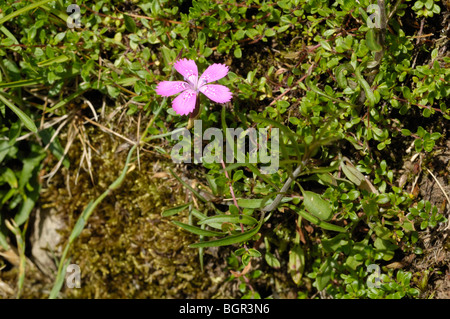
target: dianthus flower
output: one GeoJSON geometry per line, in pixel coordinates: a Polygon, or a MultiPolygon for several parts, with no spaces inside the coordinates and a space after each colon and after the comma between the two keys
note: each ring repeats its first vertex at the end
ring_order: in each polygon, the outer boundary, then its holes
{"type": "Polygon", "coordinates": [[[176,113],[180,115],[186,115],[194,111],[198,93],[201,92],[211,100],[218,103],[225,103],[231,101],[232,94],[228,88],[222,85],[216,84],[207,84],[218,80],[226,76],[229,70],[227,66],[223,64],[213,64],[209,66],[199,78],[197,66],[193,60],[182,59],[175,62],[174,67],[184,78],[185,81],[164,81],[159,83],[156,88],[156,93],[165,97],[171,96],[181,92],[172,102],[172,106],[176,113]]]}

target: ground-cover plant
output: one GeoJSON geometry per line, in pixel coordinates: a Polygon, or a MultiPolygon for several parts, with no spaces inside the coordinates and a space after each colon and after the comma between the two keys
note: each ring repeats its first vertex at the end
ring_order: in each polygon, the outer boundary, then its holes
{"type": "MultiPolygon", "coordinates": [[[[396,13],[386,11],[384,29],[371,30],[365,22],[368,16],[356,14],[359,10],[352,10],[348,3],[338,3],[344,12],[329,8],[323,9],[322,17],[334,13],[338,21],[331,21],[310,15],[306,19],[315,22],[316,30],[308,34],[317,45],[305,50],[310,63],[299,64],[304,71],[297,71],[297,83],[293,75],[286,80],[287,88],[280,90],[283,99],[276,98],[276,104],[263,109],[262,115],[240,113],[235,104],[235,118],[245,119],[246,127],[256,124],[280,128],[282,133],[280,141],[283,167],[289,169],[280,175],[274,174],[268,178],[260,175],[255,167],[247,169],[247,175],[240,164],[232,165],[227,170],[238,169],[231,180],[224,180],[220,165],[206,166],[216,178],[208,178],[211,193],[216,194],[218,180],[224,197],[244,197],[229,206],[228,216],[219,211],[211,217],[201,214],[198,224],[218,228],[216,217],[227,223],[226,231],[235,230],[228,236],[210,241],[204,240],[190,247],[217,246],[246,241],[263,227],[265,220],[242,223],[243,216],[258,217],[258,210],[266,211],[269,206],[266,196],[279,191],[299,176],[297,190],[285,199],[283,214],[296,213],[300,216],[297,225],[307,222],[317,225],[322,229],[321,242],[328,240],[337,242],[336,247],[318,249],[310,254],[317,264],[308,275],[319,291],[325,289],[335,297],[391,297],[418,296],[418,290],[409,288],[410,276],[403,277],[401,270],[397,274],[397,284],[381,290],[366,289],[367,266],[393,259],[401,241],[402,253],[421,253],[420,247],[415,247],[419,220],[406,213],[410,208],[415,212],[413,198],[394,185],[394,173],[388,170],[386,160],[370,151],[373,147],[382,152],[391,142],[391,138],[400,133],[408,136],[408,130],[396,126],[402,121],[391,117],[395,108],[400,108],[399,115],[406,115],[413,104],[427,117],[437,112],[449,119],[445,101],[448,96],[448,71],[444,71],[432,82],[439,86],[438,90],[413,88],[417,95],[413,96],[409,87],[401,84],[409,72],[397,65],[410,65],[410,56],[413,46],[395,20],[391,23],[397,34],[388,33],[383,39],[375,36],[385,30],[389,18],[396,13]],[[361,159],[356,169],[349,160],[343,161],[342,151],[327,145],[345,140],[351,143],[361,159]],[[354,33],[338,31],[339,18],[350,18],[360,24],[354,33]],[[306,183],[317,182],[326,188],[322,194],[302,189],[302,179],[306,183]],[[286,91],[300,92],[301,98],[291,97],[286,91]],[[282,115],[288,109],[295,114],[283,119],[282,115]],[[326,222],[331,218],[347,228],[326,222]],[[439,108],[433,107],[435,93],[437,97],[439,108]],[[407,94],[397,97],[399,88],[407,94]],[[289,108],[293,102],[298,111],[289,108]],[[257,188],[259,182],[266,186],[257,188]],[[356,242],[352,236],[361,237],[356,242]],[[336,236],[333,231],[343,232],[336,236]]],[[[290,255],[288,268],[298,284],[303,274],[305,259],[293,229],[288,243],[280,245],[279,252],[288,251],[290,255]]],[[[426,143],[425,152],[433,151],[434,141],[442,137],[440,132],[427,132],[420,126],[414,145],[418,153],[426,143]]],[[[241,256],[242,263],[240,277],[249,272],[252,258],[259,258],[260,254],[251,251],[247,248],[239,249],[236,256],[241,256]]],[[[280,268],[280,262],[271,252],[266,237],[257,241],[264,240],[266,248],[265,259],[271,267],[280,268]]],[[[246,79],[247,85],[253,83],[256,72],[250,71],[246,79]]],[[[226,115],[222,112],[222,128],[228,127],[226,115]]],[[[426,66],[409,71],[417,76],[426,66]]],[[[312,15],[317,9],[306,6],[304,10],[312,15]]],[[[191,226],[184,229],[200,234],[200,231],[191,226]]],[[[202,230],[202,235],[217,237],[218,233],[207,233],[202,230]]],[[[422,214],[435,221],[436,215],[422,214]]],[[[414,77],[412,83],[423,84],[414,77]]],[[[440,214],[439,221],[444,222],[445,218],[440,214]]],[[[259,82],[266,83],[267,75],[259,82]]],[[[429,221],[420,221],[423,226],[429,221]]],[[[258,86],[265,93],[264,86],[258,86]]],[[[438,62],[435,70],[440,69],[438,62]]]]}
{"type": "MultiPolygon", "coordinates": [[[[263,164],[250,161],[250,153],[239,159],[187,164],[190,173],[169,170],[191,196],[191,202],[162,212],[163,218],[189,213],[189,223],[173,220],[175,225],[198,236],[198,241],[184,249],[198,249],[202,268],[205,252],[212,247],[232,246],[236,249],[229,259],[230,280],[237,279],[243,297],[270,297],[257,291],[254,284],[266,277],[265,272],[285,272],[296,287],[299,299],[329,295],[336,298],[415,298],[419,293],[410,271],[386,267],[409,254],[421,255],[420,234],[445,224],[445,210],[417,197],[414,189],[400,184],[398,170],[406,159],[408,148],[418,154],[431,155],[447,133],[449,114],[450,76],[445,38],[437,32],[431,36],[423,28],[439,28],[442,3],[437,1],[277,1],[199,1],[113,2],[78,2],[81,27],[69,27],[67,21],[76,17],[67,12],[70,1],[5,2],[0,18],[1,92],[0,188],[3,221],[12,217],[25,234],[27,221],[39,192],[38,175],[45,148],[60,164],[41,175],[53,176],[61,166],[70,167],[65,157],[74,139],[78,137],[85,147],[82,162],[89,163],[89,139],[84,126],[94,125],[110,132],[115,130],[97,123],[98,118],[104,118],[105,104],[115,104],[117,114],[138,118],[137,137],[132,139],[115,132],[115,136],[134,147],[118,180],[126,179],[127,165],[134,160],[139,166],[139,153],[150,147],[167,157],[177,141],[171,139],[171,131],[186,127],[190,119],[159,96],[158,82],[178,81],[173,68],[181,61],[193,60],[201,71],[218,64],[229,70],[226,77],[217,78],[219,85],[228,87],[234,97],[230,100],[195,99],[202,107],[196,117],[202,124],[202,133],[211,128],[241,130],[243,135],[250,129],[279,131],[278,152],[279,168],[274,174],[262,174],[263,164]],[[70,138],[63,146],[59,141],[59,133],[68,129],[70,138]],[[414,18],[423,19],[422,27],[411,26],[414,18]],[[198,187],[186,182],[186,178],[198,180],[198,187]],[[375,3],[381,11],[372,10],[375,3]]],[[[115,183],[105,187],[105,193],[86,207],[70,237],[52,297],[56,297],[62,284],[64,261],[97,205],[113,190],[121,191],[115,183]]],[[[11,233],[1,223],[0,242],[5,248],[11,233]]],[[[236,137],[224,134],[227,144],[236,137]]],[[[414,178],[408,178],[407,185],[415,184],[414,178]]]]}

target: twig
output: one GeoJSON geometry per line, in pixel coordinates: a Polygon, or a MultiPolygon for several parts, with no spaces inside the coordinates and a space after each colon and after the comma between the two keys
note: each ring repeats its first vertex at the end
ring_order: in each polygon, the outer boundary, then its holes
{"type": "Polygon", "coordinates": [[[121,138],[127,142],[132,145],[136,144],[137,143],[123,136],[108,128],[104,126],[93,121],[86,117],[84,117],[84,120],[88,121],[88,122],[97,126],[103,130],[107,132],[111,133],[121,138]]]}
{"type": "Polygon", "coordinates": [[[394,14],[396,12],[399,5],[402,1],[403,0],[398,0],[390,12],[388,18],[388,20],[390,20],[394,14]]]}
{"type": "MultiPolygon", "coordinates": [[[[51,121],[49,119],[49,121],[44,123],[42,129],[46,129],[53,126],[54,125],[65,119],[70,115],[68,114],[66,114],[62,116],[55,119],[51,121]]],[[[35,134],[32,132],[29,133],[25,134],[17,138],[16,141],[24,140],[33,135],[35,134]]]]}
{"type": "MultiPolygon", "coordinates": [[[[426,168],[428,172],[433,178],[436,182],[438,186],[444,195],[447,201],[448,205],[450,205],[450,199],[449,197],[440,183],[433,173],[427,168],[426,168]]],[[[450,220],[446,228],[446,229],[450,229],[450,220]]]]}
{"type": "Polygon", "coordinates": [[[444,189],[438,180],[432,172],[427,168],[426,168],[427,170],[434,179],[443,193],[446,198],[448,203],[450,203],[450,200],[444,189]]]}
{"type": "Polygon", "coordinates": [[[292,183],[300,173],[302,171],[303,167],[303,161],[296,169],[290,177],[289,175],[289,177],[280,191],[280,193],[278,194],[273,202],[261,210],[264,212],[269,212],[277,208],[283,197],[289,188],[292,183]]]}
{"type": "Polygon", "coordinates": [[[49,147],[53,142],[58,135],[60,131],[67,123],[70,119],[69,117],[67,120],[66,120],[62,123],[59,126],[56,130],[55,132],[48,143],[45,147],[44,150],[47,150],[49,147]]]}
{"type": "Polygon", "coordinates": [[[416,45],[418,45],[421,39],[421,36],[422,34],[425,21],[425,19],[424,17],[421,21],[420,28],[417,36],[416,45]]]}
{"type": "Polygon", "coordinates": [[[85,99],[83,99],[86,104],[88,104],[88,105],[92,112],[94,116],[96,122],[97,120],[98,122],[98,116],[93,105],[89,100],[85,99]]]}
{"type": "Polygon", "coordinates": [[[44,175],[43,178],[48,178],[47,183],[49,183],[49,182],[56,173],[63,162],[63,161],[69,150],[71,145],[75,139],[75,134],[77,133],[72,131],[74,130],[77,131],[78,129],[73,125],[69,127],[67,143],[62,156],[56,165],[49,174],[44,175]]]}

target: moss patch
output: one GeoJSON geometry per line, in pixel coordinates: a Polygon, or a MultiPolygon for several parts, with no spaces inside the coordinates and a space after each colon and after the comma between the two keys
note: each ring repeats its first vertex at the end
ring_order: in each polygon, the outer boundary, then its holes
{"type": "MultiPolygon", "coordinates": [[[[70,251],[71,263],[78,264],[81,272],[81,289],[63,289],[64,298],[205,298],[230,296],[223,284],[227,277],[220,265],[226,263],[215,263],[219,266],[207,265],[204,273],[200,269],[198,250],[186,248],[198,239],[172,224],[169,218],[161,218],[161,212],[166,209],[186,202],[187,196],[176,180],[166,172],[168,166],[173,166],[171,160],[155,152],[140,151],[140,169],[136,160],[121,187],[103,201],[97,208],[89,220],[86,227],[74,244],[70,251]]],[[[67,239],[78,217],[89,202],[99,196],[119,175],[125,161],[127,150],[116,152],[123,146],[122,141],[92,126],[85,126],[92,150],[91,166],[92,178],[86,163],[82,164],[78,178],[77,173],[83,149],[79,140],[74,142],[69,153],[70,163],[73,163],[69,170],[63,169],[52,179],[50,187],[43,191],[40,206],[46,208],[53,207],[66,221],[66,228],[61,231],[63,238],[67,239]]],[[[120,125],[116,123],[114,127],[122,127],[126,136],[136,134],[129,128],[136,127],[135,123],[120,125]]],[[[186,214],[184,222],[189,222],[186,214]]]]}

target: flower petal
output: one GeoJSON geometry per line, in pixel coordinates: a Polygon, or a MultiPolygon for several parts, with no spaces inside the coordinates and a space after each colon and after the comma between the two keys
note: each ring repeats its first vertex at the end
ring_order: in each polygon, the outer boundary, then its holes
{"type": "Polygon", "coordinates": [[[187,89],[184,91],[178,96],[173,100],[172,105],[173,108],[177,114],[182,115],[186,115],[190,113],[195,109],[197,93],[191,89],[187,89]]]}
{"type": "Polygon", "coordinates": [[[230,101],[232,97],[232,94],[228,88],[222,85],[212,84],[208,84],[210,85],[204,85],[199,88],[200,92],[204,94],[210,99],[215,102],[220,103],[225,103],[230,101]]]}
{"type": "Polygon", "coordinates": [[[198,78],[198,69],[196,64],[195,61],[186,59],[182,59],[175,62],[174,67],[180,74],[182,74],[186,81],[189,81],[193,87],[194,89],[197,84],[198,78]]]}
{"type": "Polygon", "coordinates": [[[201,76],[199,82],[200,86],[205,84],[208,83],[216,81],[226,76],[229,71],[228,66],[227,66],[223,64],[217,64],[217,63],[209,66],[204,72],[201,76]]]}
{"type": "Polygon", "coordinates": [[[181,92],[187,89],[188,87],[188,83],[181,81],[163,81],[158,84],[155,90],[158,95],[165,96],[165,97],[173,95],[181,92]]]}

